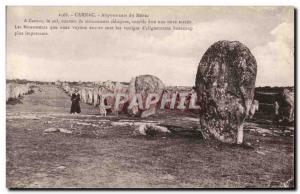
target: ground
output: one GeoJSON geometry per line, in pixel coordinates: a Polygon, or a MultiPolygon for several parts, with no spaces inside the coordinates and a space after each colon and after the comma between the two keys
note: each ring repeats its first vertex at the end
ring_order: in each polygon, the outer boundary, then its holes
{"type": "Polygon", "coordinates": [[[122,122],[133,122],[138,120],[125,115],[101,117],[93,106],[81,104],[82,115],[69,115],[71,100],[60,88],[44,85],[41,92],[23,96],[19,104],[7,104],[7,125],[6,129],[7,139],[7,187],[12,188],[214,188],[219,187],[224,188],[253,188],[284,187],[286,181],[294,177],[294,146],[293,127],[274,127],[271,122],[263,122],[258,119],[245,124],[245,140],[251,143],[254,148],[250,149],[222,144],[215,141],[204,141],[197,130],[198,122],[197,115],[180,112],[161,111],[153,117],[147,118],[147,122],[157,122],[166,126],[172,126],[174,131],[170,134],[151,137],[143,136],[135,133],[135,126],[123,125],[114,125],[122,122]],[[46,134],[44,130],[50,128],[63,128],[71,131],[72,133],[55,132],[46,134]]]}

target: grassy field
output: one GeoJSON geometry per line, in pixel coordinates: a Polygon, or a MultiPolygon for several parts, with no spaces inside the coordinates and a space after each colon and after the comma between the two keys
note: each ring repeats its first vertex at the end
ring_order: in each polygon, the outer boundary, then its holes
{"type": "Polygon", "coordinates": [[[161,111],[156,115],[145,120],[175,125],[187,130],[160,136],[148,137],[136,134],[134,126],[117,126],[112,123],[127,120],[133,121],[137,120],[124,115],[118,116],[99,117],[97,108],[81,103],[82,115],[69,115],[70,101],[68,96],[59,89],[52,86],[43,86],[42,91],[24,97],[19,104],[7,105],[7,125],[6,129],[7,139],[7,187],[12,188],[143,188],[212,188],[220,187],[239,188],[254,188],[283,187],[284,182],[294,177],[294,127],[281,127],[273,126],[271,122],[255,120],[245,123],[245,140],[253,145],[254,149],[246,149],[234,146],[226,145],[213,141],[204,141],[194,129],[198,127],[197,115],[179,112],[161,111]],[[63,128],[73,132],[70,134],[58,132],[52,133],[44,133],[44,129],[52,128],[63,128]]]}

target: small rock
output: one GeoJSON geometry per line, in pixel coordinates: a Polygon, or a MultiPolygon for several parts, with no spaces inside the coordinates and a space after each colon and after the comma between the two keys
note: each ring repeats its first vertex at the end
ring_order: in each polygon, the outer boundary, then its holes
{"type": "Polygon", "coordinates": [[[72,131],[65,129],[61,128],[57,129],[59,130],[59,132],[71,134],[69,133],[72,133],[72,131]]]}
{"type": "Polygon", "coordinates": [[[146,124],[141,124],[143,125],[139,125],[138,129],[136,131],[140,133],[138,134],[145,135],[146,135],[146,124]]]}
{"type": "Polygon", "coordinates": [[[171,132],[165,127],[160,126],[151,124],[147,124],[145,128],[146,135],[149,136],[165,135],[166,134],[171,132]]]}
{"type": "Polygon", "coordinates": [[[27,131],[30,131],[34,129],[32,129],[27,129],[27,131]]]}
{"type": "Polygon", "coordinates": [[[67,167],[63,166],[60,166],[56,168],[60,169],[65,169],[67,167]]]}
{"type": "Polygon", "coordinates": [[[59,129],[55,128],[47,128],[49,129],[45,129],[44,132],[45,133],[58,132],[59,132],[59,129]]]}
{"type": "Polygon", "coordinates": [[[265,153],[260,151],[256,151],[256,153],[263,155],[265,155],[265,153]]]}
{"type": "Polygon", "coordinates": [[[154,136],[159,134],[163,134],[170,133],[170,131],[165,127],[153,124],[145,123],[141,123],[138,125],[138,129],[137,127],[134,132],[141,135],[154,136]]]}
{"type": "Polygon", "coordinates": [[[154,128],[152,129],[158,132],[166,133],[170,133],[170,131],[165,127],[156,125],[148,124],[147,127],[150,128],[154,128]]]}

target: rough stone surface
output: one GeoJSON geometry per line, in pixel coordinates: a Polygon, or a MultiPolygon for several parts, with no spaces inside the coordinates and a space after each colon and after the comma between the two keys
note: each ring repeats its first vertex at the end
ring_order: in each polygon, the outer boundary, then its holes
{"type": "Polygon", "coordinates": [[[67,129],[62,128],[58,128],[59,132],[64,133],[71,134],[73,132],[67,129]]]}
{"type": "Polygon", "coordinates": [[[136,129],[135,129],[134,133],[146,136],[154,136],[165,135],[171,133],[166,127],[161,126],[153,124],[145,123],[140,123],[136,129]]]}
{"type": "Polygon", "coordinates": [[[87,103],[88,97],[88,95],[86,90],[87,89],[81,88],[80,92],[81,100],[82,102],[87,103]]]}
{"type": "Polygon", "coordinates": [[[201,108],[200,113],[200,123],[203,134],[207,139],[212,138],[212,137],[226,143],[238,143],[238,131],[242,131],[243,127],[243,123],[248,114],[254,98],[255,83],[257,71],[257,65],[254,57],[246,46],[237,41],[218,41],[211,46],[204,54],[199,64],[196,79],[196,90],[199,104],[201,108]]]}
{"type": "Polygon", "coordinates": [[[89,104],[93,104],[93,93],[92,89],[89,88],[87,92],[88,94],[88,101],[87,99],[88,103],[89,104]]]}
{"type": "Polygon", "coordinates": [[[283,90],[280,95],[280,101],[279,112],[282,120],[288,122],[293,122],[294,120],[294,91],[291,89],[283,89],[283,90]]]}
{"type": "Polygon", "coordinates": [[[9,99],[17,99],[22,96],[28,94],[29,94],[35,91],[34,87],[36,87],[37,90],[39,90],[39,87],[28,83],[29,84],[23,84],[11,83],[7,83],[6,86],[6,101],[7,103],[9,99]]]}
{"type": "Polygon", "coordinates": [[[44,133],[50,133],[55,132],[59,132],[59,129],[51,127],[52,128],[48,128],[44,130],[44,133]]]}
{"type": "MultiPolygon", "coordinates": [[[[137,94],[141,94],[142,98],[143,106],[145,109],[145,103],[148,95],[151,94],[157,94],[161,96],[165,87],[163,83],[160,79],[155,76],[151,75],[141,75],[131,79],[128,89],[129,97],[128,104],[130,104],[133,99],[133,96],[137,94]]],[[[143,115],[143,117],[147,117],[156,113],[156,106],[152,104],[149,109],[145,110],[137,107],[133,107],[130,109],[128,109],[128,113],[132,115],[143,115]],[[142,113],[145,112],[144,114],[142,113]]]]}
{"type": "Polygon", "coordinates": [[[46,129],[45,128],[44,133],[51,133],[55,132],[68,133],[68,134],[72,133],[72,131],[62,128],[56,128],[52,127],[50,128],[46,129]]]}

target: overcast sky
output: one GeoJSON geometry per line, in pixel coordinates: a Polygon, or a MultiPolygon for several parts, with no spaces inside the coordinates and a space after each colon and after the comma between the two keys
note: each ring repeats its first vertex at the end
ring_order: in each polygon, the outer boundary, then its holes
{"type": "Polygon", "coordinates": [[[237,40],[248,46],[255,57],[258,65],[257,86],[284,86],[293,85],[294,81],[294,15],[292,7],[154,7],[150,8],[144,7],[137,8],[131,7],[122,8],[100,7],[85,8],[73,7],[8,7],[7,12],[7,55],[6,62],[7,78],[23,78],[31,80],[52,81],[58,80],[87,81],[103,81],[108,80],[129,82],[131,77],[142,74],[152,74],[158,76],[166,85],[185,85],[190,86],[194,85],[198,64],[202,56],[211,44],[219,40],[237,40]],[[83,12],[87,11],[101,13],[133,13],[137,12],[149,14],[151,19],[174,19],[192,20],[193,31],[159,31],[152,32],[112,31],[108,32],[98,31],[73,31],[63,32],[59,31],[50,33],[49,36],[21,37],[14,37],[15,24],[22,24],[25,18],[55,19],[60,12],[75,12],[77,11],[83,12]]]}

